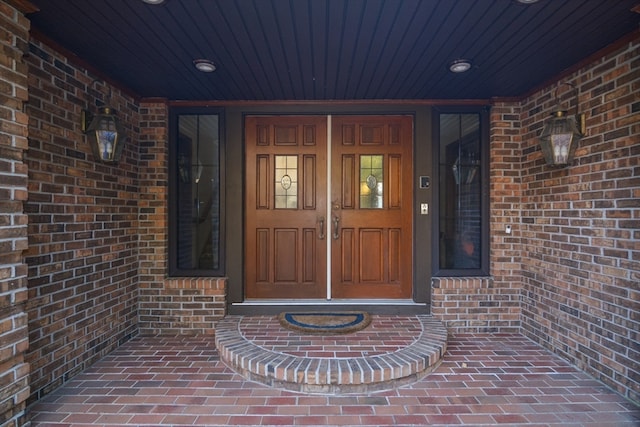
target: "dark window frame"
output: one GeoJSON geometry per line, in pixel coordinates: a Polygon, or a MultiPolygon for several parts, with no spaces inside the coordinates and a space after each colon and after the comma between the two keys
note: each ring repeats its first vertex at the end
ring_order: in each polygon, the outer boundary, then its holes
{"type": "Polygon", "coordinates": [[[168,277],[220,277],[225,275],[226,255],[225,244],[226,240],[225,195],[225,171],[226,167],[225,156],[225,112],[224,108],[202,107],[171,107],[169,111],[168,138],[169,145],[168,150],[168,231],[168,248],[169,252],[168,267],[168,277]],[[218,115],[219,167],[219,203],[220,207],[219,216],[219,260],[217,269],[186,269],[178,267],[178,221],[179,217],[178,206],[178,150],[179,132],[178,119],[180,115],[218,115]]]}
{"type": "Polygon", "coordinates": [[[433,190],[433,209],[432,234],[435,238],[433,243],[432,257],[433,277],[465,277],[488,276],[490,272],[490,181],[490,131],[490,110],[488,106],[439,106],[433,108],[432,121],[433,161],[433,176],[437,178],[433,190]],[[480,268],[466,269],[455,268],[447,269],[440,267],[440,162],[440,114],[478,114],[480,122],[479,134],[480,140],[480,180],[480,204],[480,233],[481,238],[480,253],[480,268]]]}

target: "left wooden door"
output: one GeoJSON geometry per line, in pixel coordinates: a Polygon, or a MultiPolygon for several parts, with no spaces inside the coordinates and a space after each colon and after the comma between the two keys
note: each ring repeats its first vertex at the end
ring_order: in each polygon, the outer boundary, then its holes
{"type": "Polygon", "coordinates": [[[245,298],[266,299],[321,298],[326,296],[327,245],[326,200],[327,176],[327,132],[326,117],[306,116],[247,116],[245,122],[245,156],[246,162],[245,217],[245,298]]]}

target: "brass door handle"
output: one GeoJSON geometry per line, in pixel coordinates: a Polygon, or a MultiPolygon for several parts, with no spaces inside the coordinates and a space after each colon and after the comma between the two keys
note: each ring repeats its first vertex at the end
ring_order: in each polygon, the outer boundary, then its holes
{"type": "Polygon", "coordinates": [[[322,240],[325,238],[325,219],[324,217],[320,217],[319,220],[319,233],[318,237],[321,241],[322,240]]]}
{"type": "Polygon", "coordinates": [[[334,216],[333,219],[333,224],[334,228],[333,233],[333,239],[335,240],[339,239],[339,218],[336,216],[334,216]]]}

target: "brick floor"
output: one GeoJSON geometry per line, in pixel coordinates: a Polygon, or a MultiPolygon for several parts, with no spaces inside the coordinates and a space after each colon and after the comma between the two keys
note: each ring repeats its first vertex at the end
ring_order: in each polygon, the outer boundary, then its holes
{"type": "Polygon", "coordinates": [[[33,426],[192,426],[255,425],[306,426],[317,425],[390,426],[450,425],[591,426],[640,426],[640,409],[598,382],[522,336],[515,334],[463,334],[450,336],[444,360],[432,373],[414,383],[386,391],[340,395],[307,394],[274,388],[246,380],[221,362],[212,336],[182,337],[138,337],[125,344],[56,391],[28,409],[33,426]]]}

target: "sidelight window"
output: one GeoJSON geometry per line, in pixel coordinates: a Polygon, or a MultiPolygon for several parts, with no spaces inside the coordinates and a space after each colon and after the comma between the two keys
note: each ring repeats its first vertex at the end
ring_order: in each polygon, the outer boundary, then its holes
{"type": "Polygon", "coordinates": [[[488,148],[487,139],[484,134],[486,127],[485,115],[481,112],[440,112],[437,116],[436,126],[438,141],[437,147],[438,169],[438,234],[439,238],[437,264],[440,274],[462,275],[485,274],[488,270],[488,217],[487,182],[488,148]]]}
{"type": "Polygon", "coordinates": [[[170,206],[170,256],[169,265],[170,275],[179,276],[194,276],[219,275],[224,272],[223,253],[223,212],[221,208],[222,192],[224,188],[221,157],[222,149],[221,134],[221,113],[217,111],[179,109],[170,113],[170,206]]]}

